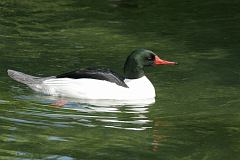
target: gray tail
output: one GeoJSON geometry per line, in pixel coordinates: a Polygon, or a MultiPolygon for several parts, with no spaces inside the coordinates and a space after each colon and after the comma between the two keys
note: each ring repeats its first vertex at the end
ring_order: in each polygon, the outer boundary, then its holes
{"type": "Polygon", "coordinates": [[[7,71],[9,76],[13,79],[21,83],[28,85],[34,84],[38,84],[40,82],[40,78],[38,77],[33,76],[25,74],[24,73],[8,69],[10,70],[7,71]]]}

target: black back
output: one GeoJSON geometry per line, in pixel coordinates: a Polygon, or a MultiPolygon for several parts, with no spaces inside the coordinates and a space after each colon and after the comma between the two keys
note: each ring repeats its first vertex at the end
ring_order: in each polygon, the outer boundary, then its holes
{"type": "Polygon", "coordinates": [[[85,69],[82,69],[66,73],[62,74],[56,76],[56,78],[71,78],[75,79],[86,78],[102,80],[105,80],[110,82],[115,83],[120,86],[128,88],[128,87],[124,81],[124,78],[120,76],[116,73],[108,69],[102,69],[89,68],[85,69]]]}

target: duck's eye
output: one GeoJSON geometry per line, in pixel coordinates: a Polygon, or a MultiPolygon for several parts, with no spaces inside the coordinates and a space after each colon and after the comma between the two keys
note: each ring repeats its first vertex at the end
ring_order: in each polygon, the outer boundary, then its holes
{"type": "Polygon", "coordinates": [[[146,60],[150,61],[153,60],[152,57],[146,57],[146,60]]]}

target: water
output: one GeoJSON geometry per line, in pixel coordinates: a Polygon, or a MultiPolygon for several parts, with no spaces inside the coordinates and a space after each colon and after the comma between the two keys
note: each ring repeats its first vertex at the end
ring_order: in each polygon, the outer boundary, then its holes
{"type": "Polygon", "coordinates": [[[56,159],[61,160],[84,159],[130,159],[195,160],[199,159],[212,160],[226,159],[235,160],[240,158],[240,120],[239,116],[240,74],[239,52],[240,28],[239,2],[234,0],[227,1],[219,0],[208,1],[204,0],[193,2],[185,0],[180,2],[175,0],[163,1],[131,1],[121,0],[87,1],[61,0],[56,2],[47,0],[40,2],[26,0],[18,1],[2,0],[0,4],[0,140],[0,159],[56,159]],[[101,105],[94,103],[71,101],[62,108],[51,105],[55,101],[54,97],[44,96],[33,92],[28,88],[10,79],[5,72],[10,68],[38,76],[45,76],[54,75],[71,70],[91,66],[112,67],[110,68],[122,74],[122,66],[127,55],[135,48],[146,48],[152,50],[165,59],[179,62],[179,66],[166,66],[146,69],[146,74],[155,86],[157,95],[155,104],[146,105],[101,105]]]}

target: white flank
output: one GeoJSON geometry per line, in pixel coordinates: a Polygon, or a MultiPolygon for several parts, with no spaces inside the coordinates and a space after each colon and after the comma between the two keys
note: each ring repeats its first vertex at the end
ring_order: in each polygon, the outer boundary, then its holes
{"type": "Polygon", "coordinates": [[[61,78],[57,78],[45,80],[42,84],[35,85],[30,87],[36,91],[45,93],[50,95],[68,97],[86,99],[106,99],[125,100],[144,99],[155,98],[155,90],[153,86],[149,80],[145,76],[138,79],[132,79],[134,80],[126,79],[125,82],[130,88],[126,88],[110,82],[102,80],[90,79],[85,78],[79,79],[61,78]]]}

